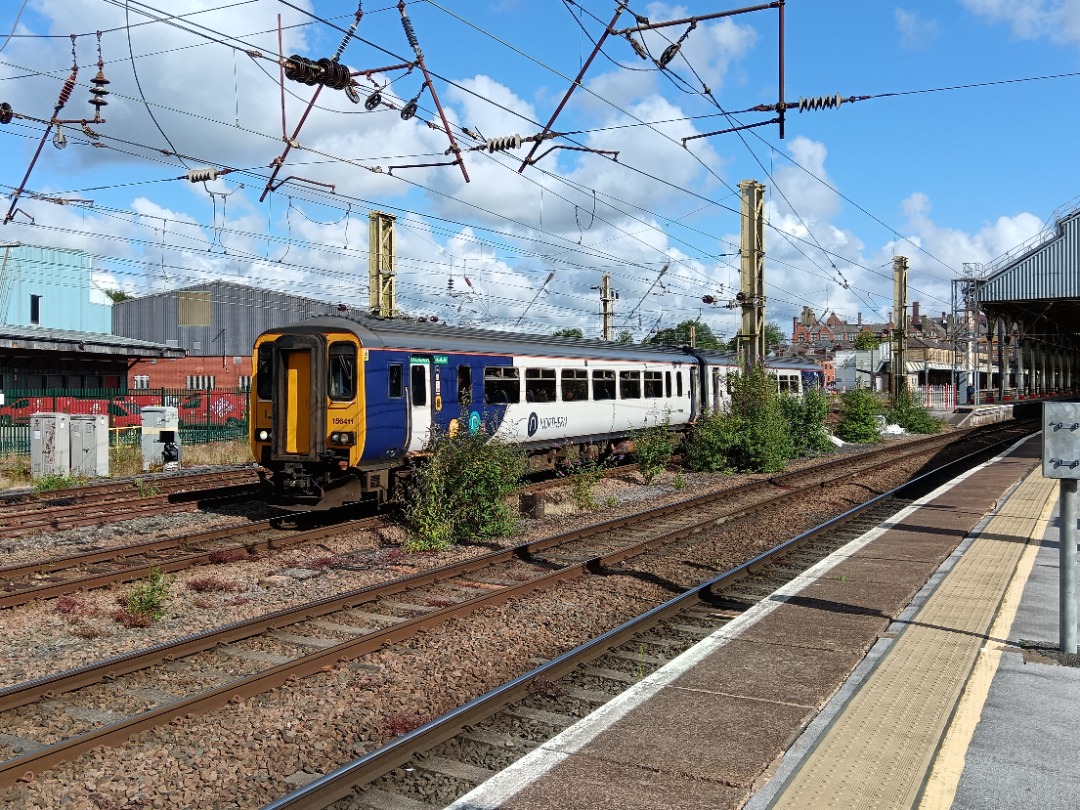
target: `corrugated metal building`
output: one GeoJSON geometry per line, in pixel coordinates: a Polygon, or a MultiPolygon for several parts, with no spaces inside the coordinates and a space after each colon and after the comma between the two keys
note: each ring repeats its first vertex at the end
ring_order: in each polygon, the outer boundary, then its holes
{"type": "Polygon", "coordinates": [[[218,280],[207,283],[118,302],[112,310],[112,330],[115,334],[184,349],[191,356],[216,357],[241,356],[250,358],[255,338],[265,330],[337,312],[337,305],[297,296],[218,280]]]}
{"type": "Polygon", "coordinates": [[[183,359],[144,359],[133,365],[129,372],[128,384],[132,389],[155,388],[245,388],[250,384],[252,348],[256,337],[267,329],[292,324],[317,316],[337,313],[337,305],[297,296],[219,280],[115,303],[113,310],[113,330],[115,334],[162,344],[187,351],[183,359]]]}
{"type": "Polygon", "coordinates": [[[976,304],[987,316],[991,344],[990,361],[986,370],[986,380],[1001,396],[1072,392],[1080,387],[1080,209],[1074,202],[1054,213],[1052,227],[1011,251],[988,270],[988,276],[975,282],[976,304]]]}

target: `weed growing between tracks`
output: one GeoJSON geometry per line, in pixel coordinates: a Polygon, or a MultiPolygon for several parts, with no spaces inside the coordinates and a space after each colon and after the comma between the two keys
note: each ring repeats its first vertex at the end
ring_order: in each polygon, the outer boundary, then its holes
{"type": "Polygon", "coordinates": [[[492,434],[488,426],[483,425],[474,433],[468,427],[468,415],[463,413],[460,429],[452,433],[434,432],[428,442],[429,457],[415,469],[406,492],[403,513],[410,535],[403,548],[409,552],[446,550],[458,540],[504,536],[515,532],[518,524],[517,512],[507,503],[507,498],[517,487],[526,469],[526,456],[521,448],[508,444],[492,434]]]}
{"type": "Polygon", "coordinates": [[[670,462],[675,449],[675,439],[670,430],[670,412],[662,422],[636,430],[631,434],[635,450],[634,454],[645,485],[651,484],[670,462]]]}
{"type": "Polygon", "coordinates": [[[113,614],[113,619],[127,627],[146,627],[164,616],[171,586],[176,580],[176,575],[166,576],[159,568],[153,568],[146,579],[136,584],[123,600],[121,608],[113,614]]]}

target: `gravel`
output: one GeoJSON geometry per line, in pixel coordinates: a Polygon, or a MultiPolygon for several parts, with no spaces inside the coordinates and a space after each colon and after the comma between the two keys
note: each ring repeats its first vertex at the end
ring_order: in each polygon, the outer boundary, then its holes
{"type": "MultiPolygon", "coordinates": [[[[556,589],[452,620],[409,641],[307,677],[241,704],[137,734],[119,748],[97,749],[0,795],[0,808],[116,808],[254,808],[390,739],[402,725],[437,716],[530,669],[537,657],[550,658],[666,600],[684,586],[700,582],[709,568],[719,572],[868,495],[867,488],[886,490],[916,469],[921,461],[912,460],[902,470],[864,475],[857,486],[837,487],[792,509],[733,523],[668,557],[661,554],[627,561],[616,575],[567,583],[556,589]]],[[[217,626],[224,618],[234,621],[489,552],[493,545],[460,546],[445,554],[400,555],[401,530],[386,528],[323,539],[317,546],[268,552],[251,561],[201,567],[182,573],[173,584],[166,617],[149,628],[125,629],[109,617],[124,589],[92,591],[74,597],[78,608],[58,611],[59,599],[0,612],[0,631],[6,642],[0,661],[0,684],[11,684],[217,626]],[[259,584],[290,567],[323,571],[317,576],[276,587],[259,584]],[[236,591],[197,593],[188,583],[208,575],[234,584],[236,591]],[[352,570],[320,568],[312,562],[325,557],[350,558],[352,570]]],[[[497,544],[509,545],[701,493],[733,487],[746,479],[669,473],[649,487],[621,478],[607,478],[596,487],[596,501],[616,504],[583,514],[575,510],[568,492],[546,492],[548,518],[523,522],[522,533],[497,544]]],[[[100,691],[90,690],[81,703],[89,708],[117,707],[100,691]]],[[[154,531],[126,525],[115,530],[126,536],[154,531]]],[[[168,691],[167,680],[137,685],[168,691]]],[[[55,548],[77,541],[52,535],[55,548]]],[[[87,723],[67,717],[67,731],[87,723]]],[[[129,707],[146,701],[136,695],[125,700],[129,707]]],[[[262,647],[274,653],[275,643],[268,639],[262,647]]]]}

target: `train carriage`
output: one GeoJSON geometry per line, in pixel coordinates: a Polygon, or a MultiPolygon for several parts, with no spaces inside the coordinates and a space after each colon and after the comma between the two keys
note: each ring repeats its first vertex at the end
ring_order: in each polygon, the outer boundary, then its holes
{"type": "Polygon", "coordinates": [[[679,349],[519,335],[411,322],[318,318],[295,326],[270,330],[256,340],[251,433],[255,458],[272,473],[275,503],[297,509],[324,509],[368,499],[386,500],[392,485],[392,475],[424,451],[432,431],[479,430],[482,424],[502,439],[523,445],[531,454],[533,469],[552,465],[573,447],[593,455],[620,448],[635,429],[664,422],[675,428],[692,422],[698,411],[697,382],[700,360],[679,349]]]}

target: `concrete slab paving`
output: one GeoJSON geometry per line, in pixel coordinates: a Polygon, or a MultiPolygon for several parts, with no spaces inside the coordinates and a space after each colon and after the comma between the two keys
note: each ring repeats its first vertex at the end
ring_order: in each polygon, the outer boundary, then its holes
{"type": "MultiPolygon", "coordinates": [[[[712,781],[749,788],[761,772],[763,762],[768,762],[785,749],[817,711],[811,707],[735,697],[714,692],[667,688],[657,693],[649,702],[614,725],[611,733],[601,735],[583,747],[581,753],[595,760],[628,765],[646,763],[654,770],[666,773],[679,773],[694,781],[712,781]]],[[[559,773],[555,770],[552,778],[559,779],[559,773]]]]}
{"type": "Polygon", "coordinates": [[[745,631],[740,637],[745,640],[754,641],[780,646],[784,645],[823,650],[844,651],[863,654],[889,623],[884,616],[845,612],[838,606],[785,604],[745,631]]]}
{"type": "Polygon", "coordinates": [[[594,759],[584,755],[564,762],[544,783],[543,790],[531,785],[499,805],[502,810],[550,810],[554,808],[587,808],[591,810],[626,810],[629,806],[639,810],[714,810],[718,808],[738,806],[747,791],[743,788],[730,786],[719,782],[687,782],[684,774],[670,774],[647,768],[594,759]]]}
{"type": "Polygon", "coordinates": [[[758,700],[783,702],[812,707],[818,706],[833,693],[862,658],[861,654],[851,651],[834,651],[763,643],[739,639],[731,642],[674,681],[674,685],[687,689],[713,692],[758,700]]]}

